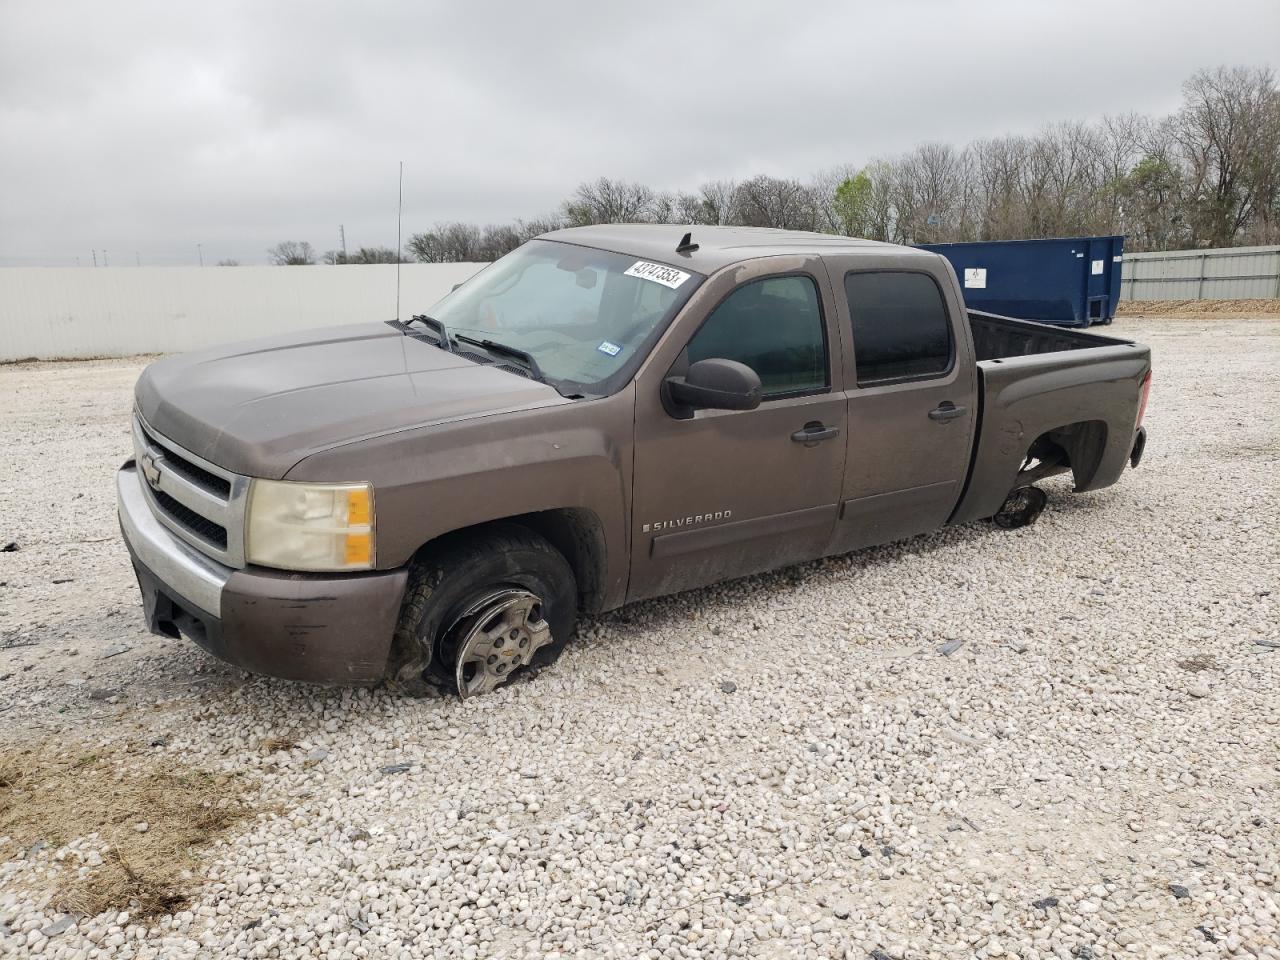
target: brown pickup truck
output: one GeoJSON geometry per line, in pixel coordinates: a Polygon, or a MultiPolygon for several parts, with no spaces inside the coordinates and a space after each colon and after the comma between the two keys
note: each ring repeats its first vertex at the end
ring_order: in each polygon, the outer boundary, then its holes
{"type": "Polygon", "coordinates": [[[1146,435],[1140,424],[1150,382],[1150,350],[1131,342],[966,310],[954,272],[943,257],[915,249],[823,235],[757,229],[615,225],[561,230],[536,239],[494,263],[413,320],[320,329],[159,360],[139,378],[132,428],[136,453],[117,476],[120,518],[153,632],[190,638],[212,653],[254,672],[306,681],[368,683],[387,678],[412,691],[443,685],[474,696],[558,655],[580,615],[987,517],[1006,527],[1032,522],[1046,502],[1036,480],[1069,470],[1077,492],[1109,486],[1141,458],[1146,435]]]}

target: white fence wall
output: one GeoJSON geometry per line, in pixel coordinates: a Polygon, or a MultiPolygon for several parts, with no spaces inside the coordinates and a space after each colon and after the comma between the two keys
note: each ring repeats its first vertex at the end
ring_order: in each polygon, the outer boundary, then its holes
{"type": "Polygon", "coordinates": [[[1280,298],[1280,245],[1124,254],[1121,294],[1123,300],[1280,298]]]}
{"type": "MultiPolygon", "coordinates": [[[[309,327],[395,318],[395,264],[292,267],[130,268],[0,268],[0,360],[102,357],[175,352],[309,327]]],[[[401,316],[423,311],[484,264],[464,264],[406,264],[401,267],[401,316]]]]}
{"type": "MultiPolygon", "coordinates": [[[[295,267],[127,268],[0,268],[0,362],[29,358],[80,358],[175,352],[308,327],[387,319],[395,316],[395,264],[295,267]]],[[[1124,254],[1121,299],[1280,298],[1280,246],[1124,254]]],[[[402,264],[401,316],[425,311],[456,284],[470,277],[485,264],[402,264]]]]}

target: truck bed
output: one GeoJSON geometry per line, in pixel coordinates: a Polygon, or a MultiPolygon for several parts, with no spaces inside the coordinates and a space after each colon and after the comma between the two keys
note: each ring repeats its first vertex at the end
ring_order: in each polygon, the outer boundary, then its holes
{"type": "Polygon", "coordinates": [[[973,337],[976,360],[980,361],[1052,353],[1128,343],[1126,341],[1065,328],[1006,317],[981,311],[968,310],[968,318],[973,337]]]}
{"type": "Polygon", "coordinates": [[[1093,490],[1113,483],[1129,463],[1143,381],[1151,368],[1149,348],[1129,341],[968,310],[977,360],[978,382],[978,430],[967,482],[950,522],[960,523],[993,515],[1019,481],[1019,475],[1037,438],[1047,437],[1067,452],[1077,491],[1093,490]]]}

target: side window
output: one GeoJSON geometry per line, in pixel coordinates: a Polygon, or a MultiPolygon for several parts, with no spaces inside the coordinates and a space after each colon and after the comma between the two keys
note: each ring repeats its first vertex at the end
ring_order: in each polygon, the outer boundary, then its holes
{"type": "Polygon", "coordinates": [[[822,317],[816,285],[809,276],[788,276],[756,280],[737,289],[713,311],[687,346],[690,363],[709,358],[720,358],[738,361],[752,368],[760,377],[765,398],[821,390],[827,386],[827,355],[822,317]]]}
{"type": "Polygon", "coordinates": [[[845,286],[852,322],[858,385],[865,385],[881,381],[934,377],[950,370],[952,356],[951,327],[942,294],[935,281],[927,274],[889,271],[846,274],[845,286]]]}

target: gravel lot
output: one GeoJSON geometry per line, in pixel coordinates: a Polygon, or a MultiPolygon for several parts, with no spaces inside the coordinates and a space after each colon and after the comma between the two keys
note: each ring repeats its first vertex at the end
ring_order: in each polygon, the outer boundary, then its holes
{"type": "Polygon", "coordinates": [[[63,916],[55,891],[64,873],[90,870],[105,844],[93,836],[39,850],[0,836],[0,955],[64,957],[1005,957],[1280,957],[1280,320],[1120,320],[1111,330],[1152,344],[1156,373],[1146,420],[1152,437],[1143,466],[1106,491],[1075,497],[1061,478],[1046,483],[1051,505],[1036,526],[1010,533],[979,523],[884,548],[624,609],[588,625],[554,670],[474,701],[409,701],[383,691],[334,691],[253,678],[211,660],[191,644],[148,636],[114,517],[114,470],[128,452],[127,411],[142,359],[1,367],[0,504],[0,577],[0,746],[31,744],[52,757],[90,748],[129,765],[160,763],[238,774],[261,813],[204,851],[180,912],[141,924],[124,915],[63,916]]]}

